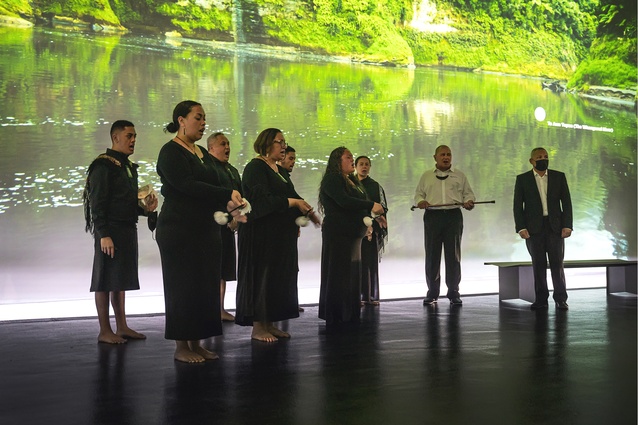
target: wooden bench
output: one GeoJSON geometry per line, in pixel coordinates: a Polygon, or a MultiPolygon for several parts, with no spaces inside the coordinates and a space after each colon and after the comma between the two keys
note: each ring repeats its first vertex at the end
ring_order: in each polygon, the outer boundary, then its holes
{"type": "MultiPolygon", "coordinates": [[[[535,302],[535,294],[533,273],[531,260],[524,262],[485,262],[484,265],[493,265],[499,267],[499,300],[522,299],[531,302],[535,302]]],[[[587,268],[606,267],[606,280],[607,294],[626,292],[637,294],[637,261],[613,259],[605,260],[584,260],[564,261],[564,268],[587,268]]]]}

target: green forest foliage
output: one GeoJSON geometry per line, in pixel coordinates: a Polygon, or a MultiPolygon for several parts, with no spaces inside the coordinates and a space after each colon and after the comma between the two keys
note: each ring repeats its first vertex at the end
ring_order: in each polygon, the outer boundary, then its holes
{"type": "Polygon", "coordinates": [[[241,32],[248,34],[247,42],[291,46],[300,50],[350,58],[356,61],[403,66],[413,64],[427,66],[438,65],[570,80],[569,86],[582,89],[590,85],[609,85],[628,89],[636,86],[636,0],[429,0],[438,10],[433,23],[448,22],[455,32],[423,32],[408,26],[420,0],[188,0],[33,0],[5,0],[0,6],[0,13],[12,16],[22,15],[63,16],[94,23],[160,32],[177,31],[187,36],[201,39],[231,41],[241,32]],[[232,18],[243,17],[242,28],[236,28],[232,18]]]}
{"type": "Polygon", "coordinates": [[[634,0],[617,0],[613,1],[607,0],[600,0],[599,19],[598,31],[600,35],[613,35],[629,39],[636,38],[637,23],[636,19],[637,13],[637,2],[634,0]]]}
{"type": "Polygon", "coordinates": [[[120,21],[113,11],[108,0],[34,0],[31,5],[43,15],[50,14],[73,18],[92,23],[97,23],[115,26],[120,26],[120,21]]]}
{"type": "Polygon", "coordinates": [[[613,35],[606,35],[595,40],[590,49],[590,55],[579,66],[570,82],[569,87],[586,90],[591,86],[609,86],[624,89],[635,89],[637,80],[636,69],[636,39],[619,38],[613,35]]]}
{"type": "Polygon", "coordinates": [[[421,32],[409,29],[403,30],[404,36],[414,53],[416,64],[452,66],[475,70],[480,70],[567,79],[572,73],[575,66],[585,53],[584,48],[567,36],[550,32],[540,31],[533,34],[522,30],[513,29],[508,33],[502,33],[497,39],[477,28],[465,31],[443,34],[421,32]]]}
{"type": "Polygon", "coordinates": [[[594,85],[615,87],[625,89],[636,89],[637,81],[637,47],[636,28],[637,4],[635,0],[622,0],[618,1],[600,0],[598,20],[598,36],[591,45],[588,57],[579,64],[578,68],[569,82],[568,87],[585,90],[594,85]]]}
{"type": "Polygon", "coordinates": [[[171,18],[171,22],[182,31],[188,34],[193,34],[201,32],[228,32],[232,30],[232,18],[229,10],[221,10],[213,6],[207,7],[203,7],[191,1],[187,2],[157,2],[156,10],[161,14],[171,18]]]}
{"type": "Polygon", "coordinates": [[[10,16],[11,17],[30,16],[34,13],[28,0],[3,0],[0,4],[0,15],[10,16]]]}
{"type": "Polygon", "coordinates": [[[596,22],[594,16],[599,0],[553,0],[549,1],[537,0],[450,0],[449,4],[464,12],[469,12],[475,15],[495,33],[508,32],[515,28],[531,32],[546,31],[566,35],[587,46],[591,43],[596,31],[596,22]]]}
{"type": "Polygon", "coordinates": [[[369,0],[316,0],[308,2],[298,2],[295,11],[289,11],[280,6],[282,0],[257,0],[258,4],[272,12],[263,17],[270,36],[277,38],[290,45],[301,46],[334,55],[351,56],[358,60],[381,63],[388,62],[399,65],[413,64],[412,51],[397,29],[397,25],[411,14],[411,2],[406,0],[389,0],[383,3],[369,0]]]}
{"type": "MultiPolygon", "coordinates": [[[[554,0],[550,1],[536,0],[532,1],[522,0],[451,0],[450,4],[459,10],[472,14],[474,23],[480,22],[481,29],[489,29],[502,47],[509,48],[488,51],[482,69],[494,69],[494,63],[503,55],[508,68],[532,75],[543,75],[569,80],[568,88],[587,89],[591,84],[636,89],[636,31],[637,11],[635,0],[554,0]],[[576,57],[562,57],[555,54],[555,48],[560,52],[571,51],[576,57]],[[564,65],[579,64],[575,71],[564,65]],[[534,60],[535,55],[543,59],[539,63],[534,60]],[[508,40],[515,35],[513,44],[508,40]]],[[[475,61],[470,66],[477,66],[478,60],[471,50],[467,59],[475,61]]],[[[458,57],[447,54],[454,61],[458,57]]]]}

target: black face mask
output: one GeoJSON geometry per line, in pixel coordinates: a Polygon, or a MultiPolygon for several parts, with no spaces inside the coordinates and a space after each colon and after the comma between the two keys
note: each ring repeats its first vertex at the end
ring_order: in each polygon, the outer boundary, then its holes
{"type": "Polygon", "coordinates": [[[541,160],[536,160],[535,163],[536,164],[534,168],[539,171],[544,171],[548,169],[548,162],[550,162],[546,159],[539,159],[541,160]]]}

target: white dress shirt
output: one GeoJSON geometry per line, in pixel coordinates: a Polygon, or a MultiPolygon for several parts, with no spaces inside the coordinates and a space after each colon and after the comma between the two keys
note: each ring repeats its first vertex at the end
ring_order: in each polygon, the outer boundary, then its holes
{"type": "Polygon", "coordinates": [[[422,201],[425,201],[434,206],[444,204],[459,204],[454,206],[443,207],[444,209],[458,208],[467,201],[475,201],[475,196],[464,173],[456,169],[451,168],[445,171],[436,169],[426,171],[421,177],[415,192],[415,205],[422,201]],[[448,176],[444,179],[440,179],[436,176],[443,177],[448,176]]]}
{"type": "Polygon", "coordinates": [[[547,197],[548,173],[549,170],[546,170],[543,176],[539,175],[536,170],[533,169],[536,184],[540,195],[542,206],[543,212],[543,216],[548,216],[547,197]]]}

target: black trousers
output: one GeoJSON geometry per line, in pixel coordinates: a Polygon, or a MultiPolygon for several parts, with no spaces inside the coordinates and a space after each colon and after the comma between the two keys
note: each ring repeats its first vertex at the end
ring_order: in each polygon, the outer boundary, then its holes
{"type": "Polygon", "coordinates": [[[423,217],[424,225],[425,265],[426,282],[428,287],[427,297],[438,299],[440,292],[440,274],[441,254],[443,249],[446,271],[447,299],[459,297],[459,285],[461,278],[461,242],[463,230],[463,215],[459,208],[445,210],[426,210],[423,217]]]}
{"type": "Polygon", "coordinates": [[[532,235],[526,241],[527,248],[532,260],[535,289],[535,298],[536,302],[543,303],[547,301],[549,297],[549,292],[547,282],[547,266],[548,258],[554,288],[553,299],[558,302],[567,300],[567,296],[565,278],[563,266],[564,252],[564,240],[559,233],[553,232],[549,223],[549,219],[544,217],[542,231],[532,235]]]}

